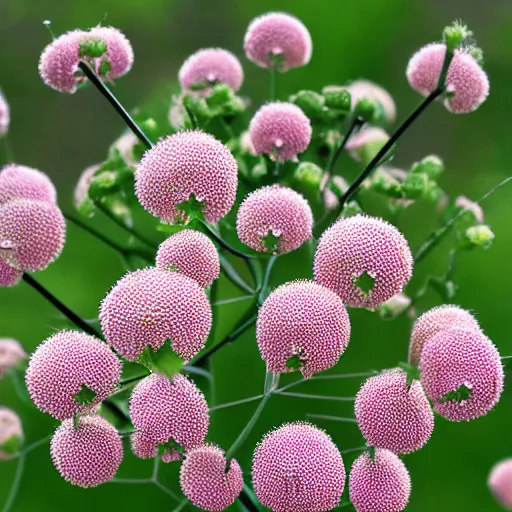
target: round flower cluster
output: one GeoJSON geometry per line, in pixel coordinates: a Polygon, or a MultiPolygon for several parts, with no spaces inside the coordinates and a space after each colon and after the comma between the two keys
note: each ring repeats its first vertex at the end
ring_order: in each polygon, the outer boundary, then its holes
{"type": "Polygon", "coordinates": [[[223,450],[213,445],[204,445],[188,451],[180,469],[180,485],[184,494],[195,506],[205,510],[214,512],[221,511],[232,505],[241,492],[244,484],[242,469],[235,459],[226,460],[223,450]]]}
{"type": "Polygon", "coordinates": [[[194,383],[181,374],[177,374],[170,378],[162,374],[154,373],[140,381],[134,389],[130,399],[130,415],[133,424],[142,437],[137,438],[139,450],[148,451],[157,449],[160,444],[164,444],[172,440],[186,449],[201,445],[204,441],[209,428],[209,418],[208,407],[204,396],[194,383]]]}
{"type": "Polygon", "coordinates": [[[389,450],[397,454],[408,453],[422,448],[429,439],[433,431],[434,425],[434,416],[427,398],[419,381],[415,379],[409,387],[406,373],[401,370],[391,370],[370,378],[364,383],[357,395],[355,405],[355,416],[360,430],[369,445],[389,450]]]}
{"type": "Polygon", "coordinates": [[[23,434],[22,425],[18,415],[8,408],[0,407],[0,461],[4,460],[8,460],[16,456],[23,439],[23,434]]]}
{"type": "Polygon", "coordinates": [[[500,505],[507,510],[512,510],[512,458],[509,458],[500,462],[493,467],[488,480],[488,485],[492,493],[500,505]]]}
{"type": "Polygon", "coordinates": [[[94,337],[77,331],[61,331],[43,342],[31,356],[26,375],[26,385],[31,398],[36,406],[41,410],[60,420],[71,418],[76,414],[84,414],[92,411],[114,391],[120,380],[122,367],[121,362],[106,344],[94,337]],[[85,387],[92,392],[91,399],[84,401],[78,398],[85,387]]]}
{"type": "Polygon", "coordinates": [[[14,339],[0,338],[0,380],[2,377],[3,373],[7,372],[10,368],[14,368],[20,364],[27,356],[27,355],[20,343],[14,339]]]}
{"type": "Polygon", "coordinates": [[[73,419],[67,419],[58,427],[52,438],[50,450],[53,462],[57,470],[65,480],[74,485],[85,488],[97,486],[113,479],[123,459],[123,446],[121,437],[115,428],[99,415],[80,416],[75,427],[73,419]]]}
{"type": "Polygon", "coordinates": [[[349,489],[350,499],[355,508],[356,512],[400,512],[406,508],[409,500],[411,489],[410,475],[403,462],[393,452],[376,447],[374,457],[367,451],[357,458],[351,468],[349,479],[349,489]]]}
{"type": "Polygon", "coordinates": [[[262,505],[269,508],[274,512],[320,512],[336,508],[343,493],[345,482],[345,470],[341,454],[329,435],[312,424],[306,423],[290,423],[282,426],[266,435],[257,447],[254,453],[252,468],[252,479],[255,492],[262,505]]]}
{"type": "Polygon", "coordinates": [[[0,287],[11,287],[17,284],[21,278],[23,273],[7,264],[1,257],[2,250],[0,245],[0,287]]]}
{"type": "Polygon", "coordinates": [[[0,138],[4,136],[7,132],[9,128],[10,122],[10,109],[8,104],[0,89],[0,138]]]}
{"type": "Polygon", "coordinates": [[[99,315],[102,329],[106,340],[120,355],[131,361],[136,361],[147,347],[157,351],[167,340],[171,340],[172,349],[177,355],[186,360],[190,360],[204,347],[211,327],[212,315],[210,303],[204,291],[196,282],[182,274],[153,268],[147,268],[126,274],[117,283],[102,301],[99,315]]]}
{"type": "Polygon", "coordinates": [[[504,373],[500,356],[496,348],[488,338],[480,332],[458,329],[442,331],[427,341],[421,354],[420,365],[421,381],[427,395],[433,403],[435,411],[451,421],[468,421],[486,415],[499,401],[504,385],[504,373]]]}
{"type": "Polygon", "coordinates": [[[299,369],[305,378],[310,377],[317,372],[328,369],[336,364],[348,345],[350,337],[350,321],[347,311],[340,298],[332,291],[312,281],[297,281],[283,284],[270,294],[263,304],[258,313],[256,337],[261,356],[267,365],[267,371],[275,374],[299,369]]]}
{"type": "Polygon", "coordinates": [[[237,57],[230,52],[226,50],[218,48],[210,48],[200,50],[189,57],[183,64],[179,71],[178,79],[183,90],[188,91],[196,91],[204,96],[211,91],[211,86],[217,83],[222,83],[227,85],[232,88],[235,92],[239,90],[243,81],[243,69],[237,57]]]}
{"type": "Polygon", "coordinates": [[[426,342],[444,330],[461,329],[470,331],[481,332],[480,327],[475,317],[469,312],[455,305],[442,305],[431,309],[419,317],[414,323],[411,335],[409,347],[409,362],[415,366],[419,365],[421,354],[424,346],[426,342]]]}
{"type": "Polygon", "coordinates": [[[299,153],[304,152],[309,146],[312,135],[312,127],[309,119],[299,107],[291,103],[283,102],[273,102],[262,106],[251,120],[249,128],[249,135],[255,154],[267,154],[282,162],[295,159],[299,153]]]}
{"type": "Polygon", "coordinates": [[[212,284],[219,276],[220,272],[220,265],[218,253],[212,241],[205,235],[201,232],[189,229],[184,229],[170,237],[159,246],[156,258],[156,267],[163,270],[176,271],[196,281],[202,288],[206,288],[212,284]]]}
{"type": "Polygon", "coordinates": [[[202,204],[202,212],[207,222],[216,223],[230,211],[235,201],[238,181],[237,163],[227,147],[210,135],[200,131],[187,131],[174,134],[159,142],[151,149],[146,152],[136,171],[136,194],[142,206],[153,215],[166,222],[172,223],[183,218],[185,212],[179,208],[193,197],[202,204]]]}
{"type": "Polygon", "coordinates": [[[4,167],[0,171],[0,206],[13,199],[29,199],[38,200],[51,203],[56,203],[57,196],[55,187],[47,175],[35,169],[21,165],[11,164],[4,167]]]}
{"type": "MultiPolygon", "coordinates": [[[[444,104],[449,111],[455,113],[468,113],[477,109],[486,99],[489,93],[489,81],[485,72],[471,54],[463,50],[455,50],[451,63],[448,70],[444,86],[446,92],[444,104]]],[[[406,73],[408,81],[412,88],[424,96],[428,95],[436,89],[445,57],[447,45],[439,43],[432,43],[422,48],[414,54],[409,62],[406,73]]]]}
{"type": "Polygon", "coordinates": [[[307,201],[299,194],[290,188],[277,185],[260,188],[249,194],[242,203],[237,213],[237,232],[240,239],[244,244],[259,252],[288,253],[298,248],[312,236],[313,222],[313,214],[307,201]],[[269,242],[265,239],[269,236],[273,240],[269,242]]]}
{"type": "Polygon", "coordinates": [[[39,72],[45,84],[61,92],[73,93],[77,90],[77,86],[87,80],[80,70],[79,65],[82,60],[92,66],[99,77],[106,80],[111,81],[125,74],[131,69],[133,62],[133,51],[129,42],[121,31],[112,27],[95,27],[89,31],[75,30],[62,35],[53,41],[44,49],[39,62],[39,72]]]}
{"type": "Polygon", "coordinates": [[[317,282],[335,291],[347,305],[355,307],[375,308],[401,291],[412,276],[413,260],[407,241],[395,227],[381,219],[360,215],[339,220],[324,233],[319,241],[314,261],[314,277],[317,282]]]}
{"type": "Polygon", "coordinates": [[[247,58],[259,66],[266,68],[274,67],[280,71],[286,71],[292,68],[303,66],[310,61],[312,53],[312,40],[309,32],[302,22],[289,14],[278,12],[271,12],[255,18],[248,27],[244,41],[244,48],[247,58]]]}

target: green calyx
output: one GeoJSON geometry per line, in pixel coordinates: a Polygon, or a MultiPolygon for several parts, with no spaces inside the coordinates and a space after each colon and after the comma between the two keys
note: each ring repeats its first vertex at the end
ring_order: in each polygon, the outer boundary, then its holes
{"type": "Polygon", "coordinates": [[[323,96],[313,91],[307,90],[302,90],[290,98],[290,101],[299,107],[311,119],[320,119],[324,117],[325,110],[325,100],[323,96]]]}
{"type": "Polygon", "coordinates": [[[274,253],[274,254],[278,252],[279,243],[281,237],[279,236],[275,236],[272,232],[270,230],[266,236],[262,238],[265,248],[268,252],[274,253]]]}
{"type": "Polygon", "coordinates": [[[369,293],[373,288],[375,283],[375,279],[367,273],[365,272],[352,282],[363,292],[365,297],[368,297],[369,293]]]}
{"type": "Polygon", "coordinates": [[[99,39],[93,39],[91,40],[85,40],[80,43],[79,57],[84,57],[97,58],[102,56],[107,50],[107,46],[105,42],[99,39]]]}
{"type": "Polygon", "coordinates": [[[82,384],[81,390],[72,397],[78,404],[83,406],[90,405],[94,401],[96,397],[96,393],[94,391],[84,384],[82,384]]]}
{"type": "Polygon", "coordinates": [[[160,373],[165,375],[171,377],[180,372],[184,365],[185,361],[172,350],[170,339],[161,347],[155,351],[148,346],[139,357],[138,362],[153,372],[160,373]]]}
{"type": "Polygon", "coordinates": [[[351,108],[351,103],[352,101],[350,93],[346,90],[342,89],[337,89],[335,90],[327,90],[323,92],[324,101],[326,106],[330,109],[338,110],[344,112],[349,112],[351,108]]]}
{"type": "Polygon", "coordinates": [[[438,403],[444,403],[454,401],[460,404],[461,403],[469,399],[472,393],[472,389],[465,385],[467,384],[462,384],[457,390],[446,393],[445,395],[438,399],[438,403]]]}
{"type": "Polygon", "coordinates": [[[301,358],[301,354],[295,354],[288,359],[285,364],[286,367],[291,370],[298,370],[302,367],[303,367],[305,363],[304,362],[301,358]]]}
{"type": "Polygon", "coordinates": [[[191,194],[188,200],[183,202],[176,205],[176,209],[184,212],[188,220],[197,219],[204,220],[204,214],[203,212],[205,204],[204,202],[198,200],[195,195],[191,194]]]}
{"type": "Polygon", "coordinates": [[[401,369],[406,373],[407,377],[406,384],[409,390],[415,380],[420,380],[420,373],[419,368],[410,364],[411,363],[402,362],[397,365],[401,369]]]}
{"type": "Polygon", "coordinates": [[[446,27],[443,32],[443,39],[447,47],[451,52],[466,45],[473,41],[473,32],[468,29],[467,25],[466,25],[459,21],[455,21],[450,25],[446,27]]]}

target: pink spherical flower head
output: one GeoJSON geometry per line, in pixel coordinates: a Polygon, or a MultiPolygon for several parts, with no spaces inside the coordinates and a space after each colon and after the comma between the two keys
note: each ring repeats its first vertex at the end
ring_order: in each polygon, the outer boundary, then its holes
{"type": "Polygon", "coordinates": [[[40,171],[22,165],[10,164],[0,170],[0,205],[1,205],[13,199],[30,199],[43,201],[52,203],[56,203],[56,189],[48,176],[40,171]]]}
{"type": "Polygon", "coordinates": [[[299,370],[306,379],[317,372],[325,370],[336,364],[348,345],[350,337],[350,320],[342,301],[334,292],[312,281],[296,281],[282,285],[270,294],[259,310],[257,324],[257,340],[262,359],[267,363],[267,372],[278,373],[299,370]]]}
{"type": "Polygon", "coordinates": [[[18,415],[8,408],[0,407],[0,461],[12,459],[18,453],[23,437],[22,425],[18,415]]]}
{"type": "Polygon", "coordinates": [[[299,153],[304,152],[310,144],[312,133],[310,120],[299,107],[291,103],[281,102],[274,102],[263,105],[252,118],[249,128],[250,137],[256,154],[267,154],[282,162],[295,159],[299,153]]]}
{"type": "Polygon", "coordinates": [[[403,462],[392,452],[384,449],[376,448],[374,460],[369,452],[365,452],[355,460],[352,466],[349,478],[349,485],[350,499],[357,512],[400,512],[406,508],[409,500],[411,489],[411,482],[409,473],[403,462]]]}
{"type": "Polygon", "coordinates": [[[203,233],[190,229],[185,229],[168,238],[159,246],[156,258],[156,267],[163,270],[169,270],[176,271],[196,281],[202,288],[206,288],[212,284],[219,276],[220,272],[220,265],[219,258],[216,247],[210,239],[203,233]]]}
{"type": "Polygon", "coordinates": [[[100,309],[101,326],[107,342],[121,355],[131,361],[136,361],[147,347],[157,350],[169,339],[174,352],[187,361],[196,355],[205,345],[211,326],[212,316],[210,303],[203,289],[193,280],[176,272],[170,272],[154,268],[147,268],[126,274],[112,289],[103,300],[100,309]]]}
{"type": "Polygon", "coordinates": [[[357,395],[355,405],[355,415],[360,430],[369,445],[387,449],[397,454],[408,453],[422,448],[430,438],[434,427],[434,416],[427,398],[419,381],[415,380],[408,386],[406,372],[398,370],[386,371],[379,375],[369,378],[363,385],[357,395]]]}
{"type": "Polygon", "coordinates": [[[0,376],[11,368],[14,368],[20,364],[27,356],[27,355],[20,343],[14,339],[0,338],[0,376]]]}
{"type": "Polygon", "coordinates": [[[130,414],[134,427],[150,439],[158,444],[163,444],[169,441],[174,441],[186,449],[203,444],[208,431],[209,423],[209,415],[208,406],[203,394],[194,383],[181,374],[177,374],[170,378],[162,374],[154,373],[144,379],[134,388],[130,400],[130,414]]]}
{"type": "Polygon", "coordinates": [[[423,314],[415,322],[411,334],[409,349],[409,363],[418,366],[423,348],[426,342],[444,330],[460,329],[472,331],[479,333],[481,332],[479,324],[475,317],[468,311],[456,305],[442,305],[431,309],[423,314]]]}
{"type": "Polygon", "coordinates": [[[99,415],[81,416],[75,429],[74,419],[67,419],[58,427],[52,438],[50,448],[52,460],[57,470],[65,480],[74,485],[85,488],[97,486],[113,479],[123,459],[123,446],[121,437],[115,428],[99,415]]]}
{"type": "Polygon", "coordinates": [[[235,201],[238,182],[238,170],[236,161],[226,146],[208,134],[197,130],[177,133],[159,142],[151,149],[146,152],[136,172],[136,194],[142,206],[153,215],[166,222],[172,223],[183,218],[184,212],[176,207],[186,202],[193,197],[202,204],[202,211],[207,222],[216,223],[230,211],[235,201]]]}
{"type": "Polygon", "coordinates": [[[252,20],[248,27],[244,40],[244,48],[247,58],[261,67],[268,68],[276,66],[279,71],[286,71],[292,68],[303,66],[309,62],[312,54],[312,41],[309,31],[301,21],[295,17],[281,12],[270,12],[252,20]]]}
{"type": "Polygon", "coordinates": [[[357,161],[365,160],[364,150],[371,146],[369,151],[376,147],[382,146],[389,140],[389,136],[386,131],[379,127],[367,126],[354,135],[350,137],[345,147],[352,157],[357,161]]]}
{"type": "Polygon", "coordinates": [[[228,464],[223,450],[213,445],[204,445],[188,451],[180,470],[180,485],[184,494],[195,506],[205,510],[214,512],[221,511],[232,505],[243,489],[243,475],[241,467],[235,459],[231,459],[228,464]]]}
{"type": "MultiPolygon", "coordinates": [[[[148,459],[157,457],[158,455],[160,443],[154,440],[148,433],[142,431],[138,431],[131,434],[131,443],[132,451],[136,457],[143,459],[148,459]]],[[[162,462],[167,463],[182,460],[182,455],[178,450],[172,449],[167,449],[160,456],[162,462]]]]}
{"type": "Polygon", "coordinates": [[[134,55],[132,47],[129,41],[126,37],[119,29],[112,27],[103,27],[99,26],[91,29],[87,34],[87,39],[100,40],[106,44],[106,50],[105,54],[98,58],[93,60],[96,68],[97,72],[102,72],[102,63],[108,62],[105,72],[100,73],[106,80],[111,81],[128,73],[132,67],[134,59],[134,55]]]}
{"type": "Polygon", "coordinates": [[[276,185],[261,188],[249,194],[244,200],[237,213],[237,232],[240,239],[244,244],[259,252],[268,252],[284,254],[292,251],[300,247],[312,236],[313,216],[310,206],[304,197],[290,188],[276,185]]]}
{"type": "Polygon", "coordinates": [[[382,219],[369,217],[364,215],[357,215],[338,221],[323,233],[318,245],[314,262],[314,276],[316,281],[338,293],[344,303],[352,307],[375,308],[395,295],[401,292],[412,276],[413,260],[408,243],[398,229],[382,219]]]}
{"type": "Polygon", "coordinates": [[[269,508],[274,512],[321,512],[333,509],[338,506],[345,486],[345,470],[341,454],[329,435],[312,424],[306,423],[290,423],[282,426],[266,435],[257,447],[254,453],[252,468],[252,479],[255,492],[262,505],[269,508]]]}
{"type": "Polygon", "coordinates": [[[76,91],[78,84],[82,83],[86,78],[79,73],[80,49],[81,39],[85,37],[87,33],[80,30],[76,30],[64,34],[51,42],[44,50],[40,58],[39,65],[39,72],[44,83],[52,88],[61,92],[72,93],[76,91]]]}
{"type": "Polygon", "coordinates": [[[120,380],[122,366],[120,361],[107,345],[95,337],[76,331],[61,331],[43,342],[32,355],[26,374],[26,384],[31,398],[36,406],[41,410],[60,420],[70,418],[77,414],[82,414],[90,412],[114,391],[120,380]],[[90,400],[84,401],[75,396],[82,393],[84,386],[94,393],[90,400]]]}
{"type": "Polygon", "coordinates": [[[184,91],[196,91],[202,95],[206,95],[210,93],[213,85],[217,83],[227,84],[235,92],[239,90],[243,81],[243,69],[237,57],[229,51],[218,48],[209,48],[200,50],[188,57],[180,68],[178,77],[181,86],[184,91]]]}
{"type": "Polygon", "coordinates": [[[65,221],[61,211],[57,206],[51,203],[36,200],[20,199],[11,201],[0,207],[0,258],[12,267],[22,271],[36,271],[43,270],[51,264],[61,253],[64,245],[66,229],[65,221]]]}
{"type": "Polygon", "coordinates": [[[5,287],[11,287],[16,285],[20,280],[23,274],[23,272],[16,269],[7,264],[1,257],[1,253],[2,249],[0,247],[0,288],[5,287]]]}
{"type": "Polygon", "coordinates": [[[355,106],[359,100],[364,99],[374,100],[380,104],[384,111],[386,118],[389,122],[394,122],[396,118],[396,106],[392,96],[382,87],[370,81],[361,79],[362,80],[357,80],[349,84],[345,89],[351,94],[352,106],[355,106]]]}
{"type": "MultiPolygon", "coordinates": [[[[455,50],[446,78],[445,87],[448,94],[444,101],[444,105],[452,113],[468,113],[477,109],[485,100],[489,93],[489,81],[486,74],[472,55],[462,50],[455,50]]],[[[436,89],[446,52],[446,44],[432,43],[422,48],[414,54],[409,62],[406,73],[407,78],[412,88],[425,97],[436,89]]]]}
{"type": "Polygon", "coordinates": [[[509,458],[500,462],[493,467],[488,480],[488,486],[498,503],[504,508],[508,510],[512,510],[512,458],[509,458]]]}
{"type": "Polygon", "coordinates": [[[428,341],[422,351],[420,363],[421,381],[427,395],[433,403],[435,411],[451,421],[468,421],[486,415],[499,401],[504,385],[504,373],[499,353],[490,340],[479,332],[456,329],[441,332],[428,341]]]}
{"type": "Polygon", "coordinates": [[[0,89],[0,138],[6,134],[8,130],[10,123],[10,111],[9,106],[4,96],[0,89]]]}

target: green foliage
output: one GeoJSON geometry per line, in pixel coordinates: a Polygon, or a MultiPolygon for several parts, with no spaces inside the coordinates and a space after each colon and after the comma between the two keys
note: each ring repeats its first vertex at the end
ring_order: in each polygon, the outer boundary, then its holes
{"type": "Polygon", "coordinates": [[[99,39],[89,39],[87,40],[81,41],[79,53],[80,57],[84,57],[97,58],[102,56],[107,50],[107,45],[103,40],[99,39]]]}
{"type": "Polygon", "coordinates": [[[162,347],[155,351],[149,346],[146,348],[139,358],[138,362],[143,365],[151,371],[161,373],[170,377],[180,372],[184,364],[184,359],[177,355],[172,349],[172,343],[169,339],[162,347]]]}
{"type": "Polygon", "coordinates": [[[94,391],[84,384],[82,384],[81,390],[72,397],[78,404],[83,405],[88,405],[92,403],[96,397],[96,392],[94,391]]]}
{"type": "Polygon", "coordinates": [[[20,452],[23,442],[22,438],[14,434],[1,444],[0,445],[0,454],[15,455],[20,452]]]}
{"type": "Polygon", "coordinates": [[[457,390],[451,391],[446,394],[442,397],[437,400],[442,403],[454,401],[460,404],[461,403],[469,399],[472,393],[471,388],[467,387],[466,384],[462,384],[457,390]]]}

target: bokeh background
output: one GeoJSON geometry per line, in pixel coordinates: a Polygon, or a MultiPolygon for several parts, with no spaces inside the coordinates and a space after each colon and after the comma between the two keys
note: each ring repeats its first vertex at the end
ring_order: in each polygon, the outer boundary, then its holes
{"type": "MultiPolygon", "coordinates": [[[[241,57],[246,75],[242,93],[253,97],[255,106],[268,98],[268,75],[243,58],[242,43],[245,30],[251,18],[270,9],[289,11],[303,20],[311,32],[314,43],[313,59],[309,66],[278,77],[278,95],[281,100],[298,89],[315,89],[363,76],[380,83],[396,97],[400,120],[420,101],[403,76],[409,56],[423,44],[439,39],[443,26],[459,18],[469,23],[485,53],[485,66],[491,81],[491,95],[483,107],[471,115],[451,115],[436,103],[402,139],[393,163],[406,166],[430,153],[439,153],[448,167],[440,182],[447,191],[476,198],[512,172],[511,166],[512,4],[509,0],[481,2],[474,0],[360,0],[356,2],[317,0],[261,0],[255,2],[196,0],[0,0],[0,85],[11,106],[12,120],[9,141],[15,161],[47,171],[58,187],[61,208],[72,210],[72,190],[82,169],[104,159],[108,146],[124,129],[121,121],[94,88],[88,88],[73,96],[58,93],[44,86],[37,73],[38,58],[49,37],[41,22],[52,19],[54,32],[91,26],[103,20],[122,29],[133,43],[136,57],[132,72],[116,84],[117,95],[131,109],[175,81],[179,67],[188,55],[201,47],[218,46],[227,48],[241,57]]],[[[424,449],[404,459],[412,475],[413,491],[408,511],[499,511],[485,484],[491,465],[512,453],[512,399],[511,382],[499,406],[485,418],[466,424],[454,424],[437,417],[434,436],[424,449]]],[[[505,355],[512,355],[511,322],[512,186],[503,189],[485,203],[486,220],[497,234],[493,248],[464,254],[457,260],[454,278],[460,288],[456,302],[475,311],[485,331],[505,355]]],[[[29,454],[13,511],[110,510],[172,510],[177,503],[153,485],[108,484],[86,491],[65,483],[54,470],[45,444],[29,454]]],[[[61,258],[38,278],[60,298],[86,318],[95,317],[100,299],[125,270],[117,255],[90,236],[69,225],[67,245],[61,258]]],[[[405,358],[411,321],[408,317],[384,323],[373,313],[358,310],[351,312],[353,331],[350,347],[335,371],[348,372],[392,367],[405,358]]],[[[17,338],[29,352],[62,323],[51,306],[23,283],[13,289],[0,289],[0,336],[17,338]]],[[[261,393],[264,371],[255,343],[253,329],[214,358],[215,399],[218,404],[261,393]]],[[[304,419],[307,412],[351,416],[352,404],[278,397],[273,397],[252,434],[236,456],[247,470],[255,444],[265,432],[283,422],[304,419]]],[[[56,422],[20,402],[9,379],[0,380],[0,403],[19,412],[29,444],[52,432],[56,422]]],[[[253,403],[214,413],[209,438],[228,448],[248,420],[257,404],[253,403]]],[[[413,207],[399,222],[415,249],[440,220],[431,207],[413,207]]],[[[303,252],[279,260],[273,273],[272,285],[312,273],[303,252]]],[[[362,445],[362,440],[355,424],[317,422],[328,430],[342,450],[362,445]]],[[[304,384],[300,391],[345,396],[357,392],[359,380],[304,384]]],[[[441,273],[447,264],[448,247],[442,244],[416,271],[414,290],[428,273],[441,273]]],[[[128,455],[118,476],[145,478],[151,473],[151,462],[135,460],[128,455]]],[[[228,333],[237,317],[244,313],[244,303],[222,307],[217,337],[228,333]]],[[[16,461],[0,463],[0,511],[14,478],[16,461]]],[[[177,491],[177,466],[163,467],[160,480],[177,491]]],[[[121,241],[124,235],[100,218],[95,225],[121,241]]],[[[423,310],[439,302],[438,296],[427,294],[420,306],[423,310]]],[[[224,285],[220,295],[227,299],[234,290],[224,285]]],[[[355,456],[345,456],[347,468],[355,456]]]]}

